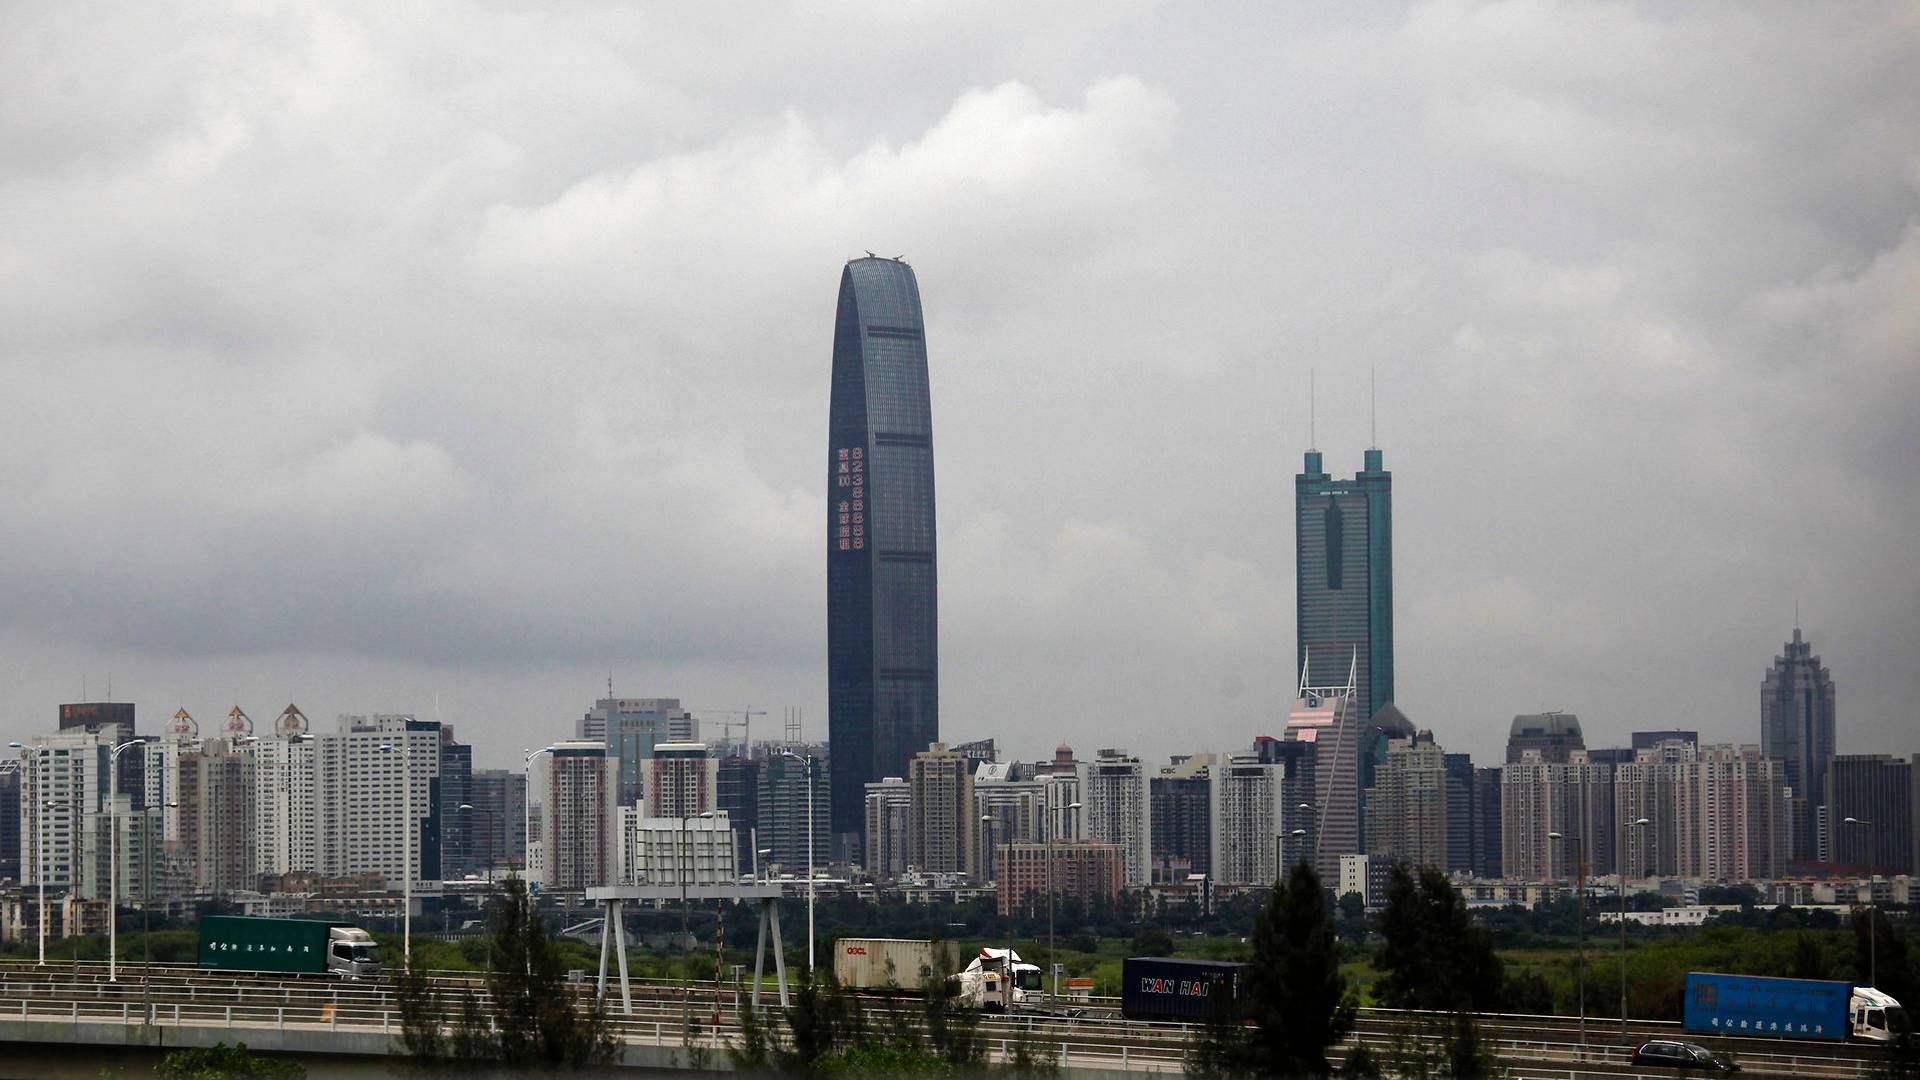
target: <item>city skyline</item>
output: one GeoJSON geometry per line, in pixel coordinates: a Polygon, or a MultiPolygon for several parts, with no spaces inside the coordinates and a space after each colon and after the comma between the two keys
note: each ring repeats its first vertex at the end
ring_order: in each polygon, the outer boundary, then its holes
{"type": "Polygon", "coordinates": [[[314,717],[404,711],[457,726],[479,765],[517,767],[521,748],[563,737],[614,670],[620,694],[678,696],[690,708],[801,708],[810,739],[827,733],[826,598],[818,545],[828,269],[868,249],[918,268],[938,364],[941,735],[998,738],[1017,757],[1119,744],[1149,760],[1279,732],[1297,675],[1287,475],[1309,445],[1343,467],[1371,443],[1393,449],[1395,700],[1449,749],[1493,762],[1512,716],[1565,708],[1605,747],[1637,727],[1697,729],[1705,742],[1757,742],[1753,683],[1797,621],[1833,671],[1839,753],[1910,752],[1920,574],[1901,538],[1915,529],[1920,192],[1913,179],[1920,46],[1912,26],[1877,8],[1566,10],[1523,2],[1492,7],[1299,5],[1143,13],[1125,6],[1014,12],[998,26],[937,10],[886,22],[777,9],[756,17],[614,10],[529,31],[511,12],[450,10],[437,19],[340,11],[180,18],[161,5],[105,20],[61,8],[8,10],[8,257],[0,267],[0,461],[0,733],[25,740],[64,702],[114,696],[149,717],[301,704],[314,717]],[[850,48],[871,59],[857,83],[834,67],[850,48]]]}

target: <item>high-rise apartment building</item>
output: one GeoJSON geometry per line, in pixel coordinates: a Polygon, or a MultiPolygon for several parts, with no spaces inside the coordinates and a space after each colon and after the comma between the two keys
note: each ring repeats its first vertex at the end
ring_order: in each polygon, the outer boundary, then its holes
{"type": "Polygon", "coordinates": [[[1043,840],[1046,823],[1044,783],[1031,779],[1015,779],[1012,763],[983,763],[976,765],[973,780],[974,804],[973,825],[979,831],[974,844],[975,860],[969,872],[976,882],[992,881],[997,864],[991,848],[1018,842],[1043,840]]]}
{"type": "Polygon", "coordinates": [[[1120,749],[1099,749],[1094,761],[1081,765],[1086,838],[1116,844],[1122,849],[1125,861],[1126,884],[1130,888],[1141,888],[1151,883],[1152,851],[1150,775],[1141,759],[1120,749]]]}
{"type": "Polygon", "coordinates": [[[841,854],[857,848],[864,817],[864,785],[888,775],[905,776],[912,757],[939,738],[935,497],[927,355],[919,291],[913,269],[899,260],[868,257],[849,261],[842,274],[835,322],[827,476],[828,680],[834,831],[841,854]]]}
{"type": "Polygon", "coordinates": [[[1784,871],[1789,801],[1781,763],[1763,756],[1756,746],[1698,745],[1674,738],[1636,752],[1635,760],[1614,770],[1621,865],[1628,879],[1660,875],[1707,882],[1742,882],[1770,878],[1784,871]],[[1645,818],[1646,826],[1632,824],[1645,818]]]}
{"type": "Polygon", "coordinates": [[[1761,690],[1761,754],[1782,762],[1786,779],[1795,797],[1795,819],[1791,828],[1794,860],[1809,861],[1822,860],[1832,837],[1823,826],[1821,810],[1828,802],[1824,787],[1828,764],[1834,755],[1836,723],[1834,683],[1819,657],[1813,654],[1799,627],[1794,627],[1792,637],[1764,675],[1761,690]]]}
{"type": "Polygon", "coordinates": [[[1557,882],[1593,877],[1609,872],[1613,866],[1614,808],[1613,774],[1607,765],[1588,761],[1585,750],[1571,750],[1565,763],[1549,761],[1541,748],[1522,750],[1522,759],[1501,769],[1502,863],[1505,877],[1524,881],[1557,882]]]}
{"type": "Polygon", "coordinates": [[[910,785],[902,777],[888,777],[866,785],[866,862],[865,869],[879,881],[891,881],[898,878],[908,867],[908,838],[910,833],[912,802],[910,785]]]}
{"type": "Polygon", "coordinates": [[[1836,755],[1830,758],[1822,787],[1828,798],[1826,817],[1831,831],[1831,863],[1855,873],[1885,876],[1914,873],[1913,761],[1886,755],[1836,755]],[[1865,824],[1847,825],[1848,817],[1865,824]]]}
{"type": "Polygon", "coordinates": [[[605,742],[609,753],[619,763],[619,805],[637,805],[643,800],[646,763],[660,742],[698,742],[698,726],[692,715],[682,708],[680,700],[671,698],[621,698],[609,697],[598,701],[576,724],[576,739],[605,742]]]}
{"type": "Polygon", "coordinates": [[[175,799],[179,808],[180,860],[195,896],[218,896],[258,887],[256,838],[256,759],[224,738],[211,738],[181,757],[175,799]]]}
{"type": "Polygon", "coordinates": [[[1301,671],[1303,685],[1318,687],[1344,685],[1352,668],[1356,690],[1357,718],[1364,723],[1394,697],[1392,570],[1391,474],[1383,469],[1381,450],[1371,447],[1364,452],[1363,469],[1351,480],[1334,479],[1324,472],[1320,451],[1310,448],[1295,482],[1297,649],[1295,669],[1301,671]]]}
{"type": "Polygon", "coordinates": [[[1367,853],[1445,871],[1449,866],[1449,778],[1445,754],[1428,732],[1418,732],[1414,738],[1388,740],[1386,753],[1367,795],[1367,853]]]}
{"type": "Polygon", "coordinates": [[[23,885],[45,882],[49,889],[64,890],[80,886],[84,865],[96,854],[85,849],[85,821],[105,806],[109,749],[113,743],[113,733],[99,734],[81,728],[35,737],[23,752],[21,785],[23,885]]]}
{"type": "Polygon", "coordinates": [[[709,756],[704,743],[664,742],[657,745],[647,763],[644,803],[647,817],[662,818],[689,817],[712,811],[716,808],[718,777],[718,760],[709,756]]]}
{"type": "Polygon", "coordinates": [[[326,878],[379,873],[392,893],[402,891],[408,872],[413,873],[416,894],[423,882],[440,881],[438,781],[440,724],[397,714],[340,715],[337,731],[314,736],[315,800],[319,815],[319,872],[326,878]]]}
{"type": "Polygon", "coordinates": [[[830,821],[831,781],[825,760],[817,756],[801,757],[783,753],[766,758],[760,772],[758,845],[769,852],[765,861],[785,873],[804,873],[810,862],[816,869],[827,867],[832,834],[830,821]],[[808,843],[812,839],[811,857],[808,843]]]}
{"type": "Polygon", "coordinates": [[[543,884],[548,890],[576,890],[613,883],[619,872],[618,762],[603,743],[574,740],[557,742],[545,756],[546,774],[542,844],[543,884]]]}
{"type": "Polygon", "coordinates": [[[937,741],[908,761],[907,778],[912,798],[908,836],[908,863],[924,872],[960,874],[976,872],[975,841],[977,835],[971,761],[937,741]]]}
{"type": "Polygon", "coordinates": [[[264,737],[242,744],[239,751],[253,760],[255,867],[257,874],[278,876],[293,872],[317,870],[319,854],[318,816],[316,798],[315,738],[304,733],[283,737],[264,737]]]}
{"type": "Polygon", "coordinates": [[[1211,875],[1220,884],[1251,886],[1271,885],[1281,875],[1282,843],[1296,816],[1286,811],[1284,785],[1284,766],[1276,762],[1264,762],[1251,755],[1236,755],[1210,769],[1211,875]]]}

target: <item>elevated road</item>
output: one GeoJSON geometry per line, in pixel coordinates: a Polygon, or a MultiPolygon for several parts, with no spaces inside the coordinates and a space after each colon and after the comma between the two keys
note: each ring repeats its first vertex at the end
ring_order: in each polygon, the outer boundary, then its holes
{"type": "MultiPolygon", "coordinates": [[[[66,1033],[117,1029],[127,1045],[191,1045],[239,1037],[261,1050],[281,1045],[293,1052],[393,1053],[399,1032],[399,1011],[386,983],[199,970],[192,967],[159,965],[121,968],[119,981],[108,981],[104,965],[48,965],[0,963],[0,1039],[68,1042],[66,1033]]],[[[1564,1080],[1633,1074],[1626,1066],[1633,1046],[1650,1037],[1680,1037],[1735,1054],[1747,1075],[1817,1079],[1868,1076],[1877,1064],[1878,1048],[1862,1044],[1682,1036],[1674,1024],[1634,1022],[1622,1041],[1618,1023],[1590,1020],[1584,1045],[1573,1018],[1489,1015],[1478,1018],[1483,1037],[1516,1077],[1558,1077],[1564,1080]]],[[[1112,999],[1096,999],[1082,1015],[984,1014],[979,1029],[994,1059],[1006,1058],[1023,1042],[1052,1052],[1077,1076],[1110,1072],[1178,1072],[1192,1029],[1183,1024],[1124,1021],[1112,999]]],[[[611,1028],[627,1049],[627,1063],[649,1069],[688,1064],[703,1053],[724,1068],[726,1048],[740,1037],[741,997],[733,988],[633,980],[633,1015],[610,1009],[611,1028]]],[[[1358,1044],[1383,1053],[1422,1038],[1410,1033],[1417,1019],[1383,1010],[1362,1010],[1354,1033],[1335,1056],[1358,1044]]],[[[862,1006],[874,1022],[913,1022],[917,1007],[911,998],[862,997],[862,1006]]],[[[436,988],[486,997],[484,981],[470,973],[436,973],[436,988]]],[[[582,999],[593,991],[590,978],[573,986],[582,999]]]]}

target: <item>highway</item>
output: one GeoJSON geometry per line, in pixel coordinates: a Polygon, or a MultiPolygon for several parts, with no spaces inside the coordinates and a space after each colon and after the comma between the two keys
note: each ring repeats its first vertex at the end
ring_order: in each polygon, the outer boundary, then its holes
{"type": "MultiPolygon", "coordinates": [[[[386,984],[344,982],[328,978],[202,971],[191,966],[153,965],[143,985],[141,965],[122,965],[118,982],[108,981],[104,964],[0,962],[0,1019],[72,1024],[82,1021],[206,1028],[356,1031],[398,1036],[398,1009],[386,984]]],[[[1745,1075],[1798,1077],[1812,1080],[1869,1075],[1878,1059],[1872,1045],[1750,1038],[1683,1037],[1674,1023],[1634,1022],[1622,1041],[1617,1021],[1590,1020],[1584,1046],[1574,1018],[1489,1015],[1479,1018],[1483,1037],[1516,1077],[1584,1078],[1635,1074],[1625,1066],[1633,1046],[1649,1037],[1680,1037],[1735,1054],[1745,1075]]],[[[994,1059],[1006,1058],[1021,1039],[1053,1051],[1068,1068],[1178,1073],[1190,1029],[1187,1025],[1122,1020],[1115,999],[1094,999],[1081,1016],[983,1014],[980,1030],[994,1059]]],[[[704,1047],[722,1055],[740,1031],[738,1004],[733,987],[722,988],[717,1005],[714,987],[633,980],[634,1014],[621,1015],[616,990],[609,984],[612,1027],[619,1038],[632,1046],[704,1047]],[[700,1030],[683,1038],[688,1014],[700,1030]]],[[[1362,1010],[1353,1036],[1333,1055],[1336,1061],[1354,1044],[1385,1052],[1404,1040],[1412,1018],[1385,1010],[1362,1010]]],[[[916,1010],[912,998],[871,996],[861,998],[870,1020],[903,1019],[910,1023],[916,1010]]],[[[437,988],[487,995],[483,982],[469,973],[436,973],[437,988]]],[[[574,985],[582,996],[592,991],[592,978],[574,985]]]]}

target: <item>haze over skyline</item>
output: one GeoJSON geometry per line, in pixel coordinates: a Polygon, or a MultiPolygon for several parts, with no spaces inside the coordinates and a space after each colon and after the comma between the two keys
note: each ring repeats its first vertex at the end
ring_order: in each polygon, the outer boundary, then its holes
{"type": "Polygon", "coordinates": [[[328,731],[337,712],[411,711],[453,723],[482,766],[518,765],[520,748],[560,737],[606,688],[706,707],[804,708],[809,738],[826,735],[825,579],[819,513],[836,283],[848,256],[905,254],[921,284],[939,463],[941,732],[954,740],[992,736],[1021,758],[1118,744],[1156,759],[1280,734],[1294,681],[1292,481],[1307,443],[1309,370],[1327,471],[1351,476],[1369,442],[1368,371],[1378,372],[1378,443],[1394,476],[1396,700],[1446,747],[1496,761],[1514,713],[1576,711],[1592,745],[1623,744],[1632,728],[1696,727],[1706,741],[1759,742],[1759,682],[1796,621],[1834,675],[1841,753],[1917,751],[1920,488],[1920,16],[1911,4],[1624,6],[1434,2],[1400,7],[1106,4],[945,8],[349,6],[240,12],[189,5],[8,5],[0,31],[0,728],[9,740],[52,728],[57,703],[106,695],[137,702],[147,732],[183,704],[210,730],[237,700],[263,726],[290,700],[328,731]]]}

